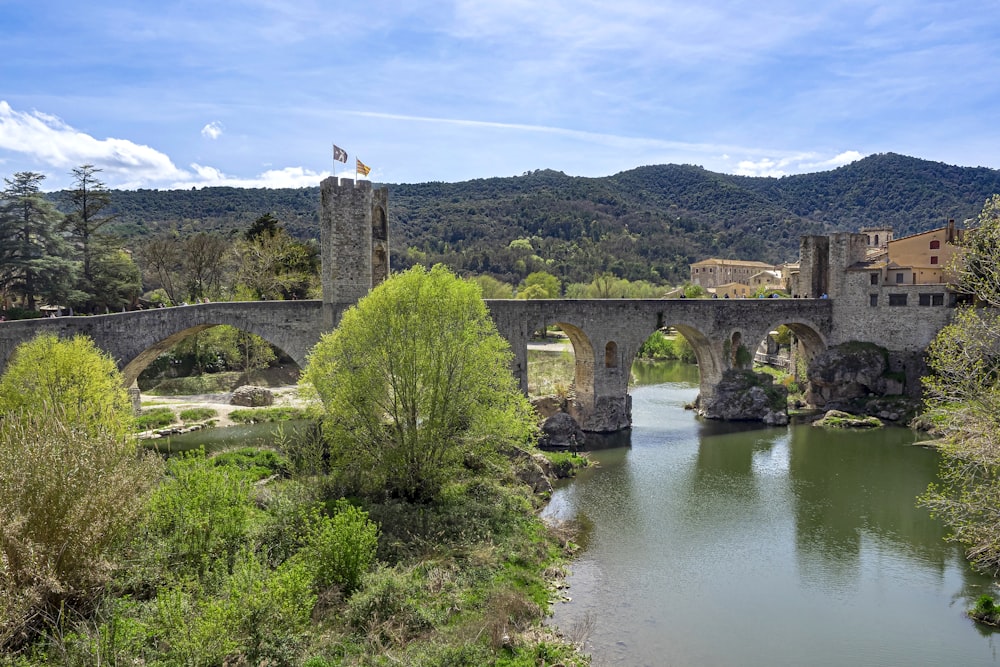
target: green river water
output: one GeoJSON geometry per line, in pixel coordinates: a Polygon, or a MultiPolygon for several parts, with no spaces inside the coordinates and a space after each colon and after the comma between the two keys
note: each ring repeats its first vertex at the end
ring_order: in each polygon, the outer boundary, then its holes
{"type": "Polygon", "coordinates": [[[994,580],[970,571],[959,548],[944,542],[945,527],[914,502],[936,476],[938,454],[913,444],[916,435],[909,430],[831,431],[804,425],[774,428],[704,422],[682,407],[697,395],[697,367],[677,365],[635,368],[640,381],[632,390],[634,423],[629,444],[591,452],[598,465],[556,490],[545,513],[552,517],[585,517],[592,527],[585,547],[571,567],[569,602],[556,604],[551,622],[569,635],[584,635],[595,665],[706,666],[967,666],[999,664],[995,634],[968,619],[964,612],[980,593],[994,593],[994,580]]]}

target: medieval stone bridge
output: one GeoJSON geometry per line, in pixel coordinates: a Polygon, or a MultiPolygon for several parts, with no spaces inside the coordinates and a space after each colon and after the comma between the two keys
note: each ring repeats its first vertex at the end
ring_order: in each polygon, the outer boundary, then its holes
{"type": "MultiPolygon", "coordinates": [[[[699,363],[702,398],[711,398],[725,370],[741,366],[770,331],[783,324],[793,330],[806,360],[827,347],[849,341],[871,342],[884,347],[895,361],[893,371],[915,376],[911,386],[918,386],[922,351],[951,316],[943,285],[906,285],[884,283],[866,264],[866,236],[841,232],[828,237],[802,237],[800,284],[803,294],[828,294],[827,299],[710,299],[600,300],[487,300],[487,304],[500,333],[510,342],[514,354],[513,371],[523,390],[527,390],[527,343],[532,333],[554,323],[567,333],[574,347],[576,362],[571,413],[586,431],[608,432],[624,429],[632,423],[628,390],[631,364],[644,340],[656,330],[673,326],[689,340],[699,363]]],[[[329,178],[321,183],[320,230],[322,300],[212,303],[85,317],[66,317],[0,323],[0,367],[4,366],[16,346],[45,331],[61,336],[87,335],[117,362],[130,386],[158,355],[186,337],[213,326],[228,325],[261,336],[304,367],[309,352],[325,332],[333,329],[344,310],[389,276],[388,189],[373,191],[371,182],[329,178]]]]}
{"type": "MultiPolygon", "coordinates": [[[[791,327],[809,355],[826,347],[833,324],[830,300],[813,299],[691,300],[687,299],[625,300],[487,300],[487,304],[500,333],[510,342],[514,355],[513,371],[523,390],[527,389],[527,345],[532,333],[548,324],[558,324],[572,341],[576,359],[573,413],[586,431],[614,431],[628,427],[632,421],[628,391],[631,364],[644,340],[656,330],[672,326],[686,336],[699,360],[702,396],[710,396],[725,370],[735,366],[736,350],[742,346],[752,351],[772,329],[783,324],[791,327]]],[[[213,326],[228,325],[261,336],[304,367],[309,351],[340,317],[335,306],[318,300],[212,303],[94,316],[74,316],[0,323],[0,363],[5,363],[17,345],[44,331],[63,337],[87,335],[116,361],[129,385],[162,353],[186,337],[213,326]]]]}

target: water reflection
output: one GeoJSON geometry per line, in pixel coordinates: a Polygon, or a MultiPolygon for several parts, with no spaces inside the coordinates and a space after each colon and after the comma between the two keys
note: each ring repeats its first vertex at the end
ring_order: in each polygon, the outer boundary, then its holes
{"type": "Polygon", "coordinates": [[[803,425],[782,428],[700,421],[682,407],[698,392],[688,366],[665,370],[642,369],[643,377],[669,378],[667,383],[637,386],[633,392],[633,427],[627,447],[592,452],[600,467],[555,492],[548,513],[554,516],[585,515],[592,524],[590,539],[570,578],[572,602],[555,608],[554,623],[568,630],[588,617],[596,621],[589,646],[598,665],[898,665],[996,665],[991,634],[969,621],[962,612],[978,594],[991,590],[994,582],[969,570],[957,547],[944,543],[945,528],[914,502],[936,475],[937,454],[911,445],[913,433],[902,429],[861,432],[834,432],[803,425]]]}

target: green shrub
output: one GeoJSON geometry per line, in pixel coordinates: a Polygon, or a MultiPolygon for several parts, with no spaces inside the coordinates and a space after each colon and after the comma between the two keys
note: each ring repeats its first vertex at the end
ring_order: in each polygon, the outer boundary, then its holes
{"type": "Polygon", "coordinates": [[[175,422],[175,415],[172,409],[168,407],[157,407],[147,410],[135,418],[135,428],[140,431],[143,431],[166,427],[175,422]]]}
{"type": "Polygon", "coordinates": [[[994,626],[1000,625],[1000,608],[995,603],[994,599],[991,596],[983,594],[978,598],[974,607],[968,612],[970,617],[982,623],[994,626]]]}
{"type": "Polygon", "coordinates": [[[218,412],[216,409],[204,407],[196,407],[194,408],[188,408],[180,411],[180,419],[184,422],[192,422],[203,421],[218,416],[218,412]]]}
{"type": "Polygon", "coordinates": [[[657,360],[676,360],[688,363],[696,363],[696,357],[690,344],[684,336],[678,335],[671,337],[666,336],[662,331],[655,331],[643,344],[640,348],[638,355],[641,358],[657,360]]]}
{"type": "Polygon", "coordinates": [[[281,407],[255,408],[253,409],[237,409],[230,412],[229,417],[233,422],[248,424],[265,423],[304,419],[306,416],[306,411],[300,408],[283,406],[281,407]]]}
{"type": "Polygon", "coordinates": [[[111,357],[96,348],[92,341],[83,335],[63,340],[51,334],[42,334],[16,348],[0,380],[0,413],[37,413],[57,409],[62,412],[60,420],[91,433],[106,433],[111,430],[116,434],[124,435],[132,430],[133,408],[121,375],[111,357]]]}
{"type": "Polygon", "coordinates": [[[313,568],[315,584],[320,590],[336,585],[348,593],[352,592],[358,587],[362,576],[374,562],[378,543],[378,527],[368,519],[368,514],[341,499],[337,504],[336,512],[332,517],[315,515],[310,528],[306,545],[301,554],[305,561],[313,568]]]}
{"type": "Polygon", "coordinates": [[[214,466],[230,466],[245,473],[254,480],[258,480],[275,475],[288,476],[290,469],[290,461],[274,450],[249,447],[235,450],[230,450],[217,454],[210,459],[214,466]]]}
{"type": "Polygon", "coordinates": [[[384,644],[391,641],[405,641],[432,627],[433,623],[425,607],[418,602],[419,587],[410,575],[394,568],[381,568],[363,575],[361,588],[347,602],[347,621],[352,628],[367,635],[369,643],[384,644]]]}
{"type": "Polygon", "coordinates": [[[217,466],[201,451],[170,459],[167,477],[154,492],[147,507],[144,540],[159,544],[160,553],[153,555],[171,569],[181,568],[185,571],[201,574],[214,567],[228,567],[238,550],[243,545],[257,511],[252,494],[252,477],[233,466],[217,466]]]}
{"type": "Polygon", "coordinates": [[[578,469],[590,466],[590,459],[586,456],[576,452],[547,451],[542,453],[549,462],[551,466],[553,474],[558,478],[566,478],[574,476],[578,469]]]}

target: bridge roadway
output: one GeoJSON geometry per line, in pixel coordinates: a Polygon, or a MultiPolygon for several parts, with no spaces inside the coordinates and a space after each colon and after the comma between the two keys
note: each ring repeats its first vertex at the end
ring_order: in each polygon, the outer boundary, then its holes
{"type": "MultiPolygon", "coordinates": [[[[586,431],[609,432],[624,429],[632,424],[628,387],[631,364],[644,340],[657,329],[673,326],[689,340],[699,361],[702,397],[711,396],[724,371],[737,365],[737,350],[743,346],[751,353],[770,331],[783,324],[794,330],[808,357],[826,348],[834,327],[831,299],[557,299],[553,300],[486,300],[499,332],[510,342],[514,354],[513,371],[523,391],[527,391],[527,343],[533,332],[553,323],[561,327],[573,344],[576,360],[573,401],[569,410],[586,431]]],[[[285,352],[302,368],[311,349],[339,318],[338,306],[318,300],[208,303],[93,316],[74,316],[5,322],[0,325],[0,366],[4,365],[17,345],[44,331],[63,337],[85,334],[116,361],[129,387],[155,358],[186,337],[216,325],[228,325],[258,335],[285,352]]]]}

